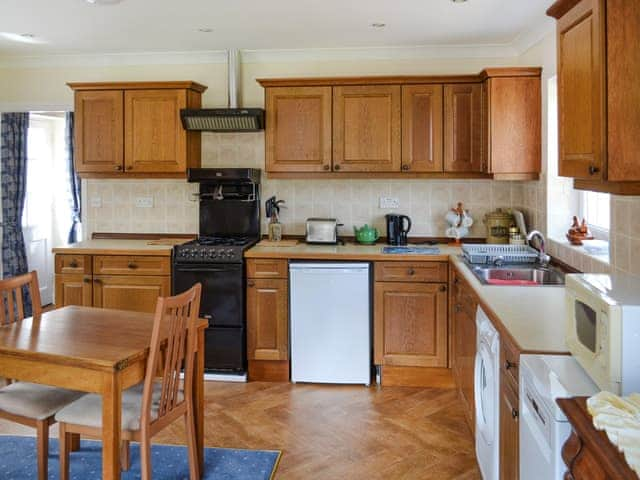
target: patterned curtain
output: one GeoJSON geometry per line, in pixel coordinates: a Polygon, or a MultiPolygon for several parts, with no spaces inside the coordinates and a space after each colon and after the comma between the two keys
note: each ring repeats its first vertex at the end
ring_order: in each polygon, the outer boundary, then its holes
{"type": "MultiPolygon", "coordinates": [[[[0,119],[0,132],[2,145],[0,158],[1,168],[2,208],[3,227],[2,232],[2,256],[3,276],[7,278],[26,273],[28,269],[25,244],[22,227],[22,221],[25,199],[27,175],[27,137],[29,122],[29,113],[3,113],[0,119]]],[[[31,315],[31,303],[30,296],[26,295],[24,299],[26,315],[31,315]]]]}
{"type": "Polygon", "coordinates": [[[65,149],[67,160],[69,179],[70,190],[72,225],[68,237],[68,243],[75,243],[79,240],[77,233],[77,226],[81,221],[81,182],[75,170],[74,161],[74,148],[73,144],[74,134],[74,112],[65,112],[65,149]]]}

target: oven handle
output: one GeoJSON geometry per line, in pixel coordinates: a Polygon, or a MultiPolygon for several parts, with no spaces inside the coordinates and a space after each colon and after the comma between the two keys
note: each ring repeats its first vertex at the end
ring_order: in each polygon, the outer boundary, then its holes
{"type": "Polygon", "coordinates": [[[190,266],[178,265],[174,265],[174,271],[179,272],[224,272],[242,270],[242,265],[230,265],[222,267],[213,267],[198,265],[190,266]]]}

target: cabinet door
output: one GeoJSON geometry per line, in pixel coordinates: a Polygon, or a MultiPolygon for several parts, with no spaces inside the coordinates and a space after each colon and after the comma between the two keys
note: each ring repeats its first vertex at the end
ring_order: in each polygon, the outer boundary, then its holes
{"type": "Polygon", "coordinates": [[[488,125],[488,137],[483,136],[487,142],[488,151],[483,149],[488,154],[487,173],[500,174],[518,174],[539,173],[541,169],[541,92],[540,77],[499,77],[486,80],[486,95],[487,109],[483,123],[488,125]]]}
{"type": "Polygon", "coordinates": [[[170,276],[95,276],[93,283],[93,307],[146,312],[154,312],[158,297],[170,295],[170,276]]]}
{"type": "Polygon", "coordinates": [[[499,413],[500,417],[500,440],[499,444],[500,452],[500,476],[501,480],[518,480],[519,476],[519,407],[518,396],[507,383],[503,373],[501,376],[501,389],[499,413]]]}
{"type": "Polygon", "coordinates": [[[333,170],[349,172],[400,172],[401,158],[401,91],[398,85],[373,85],[371,86],[356,86],[334,87],[333,92],[333,170]]]}
{"type": "Polygon", "coordinates": [[[475,303],[470,299],[466,284],[459,280],[456,291],[456,297],[452,319],[453,340],[452,344],[454,376],[457,380],[459,393],[463,401],[470,427],[474,430],[475,422],[474,385],[476,347],[476,330],[475,317],[469,312],[475,310],[475,303]]]}
{"type": "Polygon", "coordinates": [[[606,131],[604,95],[605,84],[604,47],[604,12],[602,8],[602,0],[582,0],[566,14],[558,20],[557,27],[559,143],[559,174],[566,177],[597,179],[602,178],[602,173],[606,131]]]}
{"type": "Polygon", "coordinates": [[[248,359],[253,360],[288,360],[288,287],[287,280],[281,279],[248,279],[247,284],[247,329],[248,359]]]}
{"type": "Polygon", "coordinates": [[[444,171],[449,172],[482,172],[482,148],[481,144],[482,116],[481,100],[482,94],[482,87],[480,83],[473,84],[450,84],[444,86],[444,171]]]}
{"type": "Polygon", "coordinates": [[[186,108],[187,96],[186,90],[172,89],[160,89],[156,90],[131,90],[125,91],[124,101],[125,109],[125,153],[124,162],[126,171],[130,173],[178,173],[185,172],[187,167],[187,133],[182,126],[180,118],[180,110],[186,108]]]}
{"type": "Polygon", "coordinates": [[[386,282],[375,282],[374,331],[374,346],[375,364],[382,365],[428,367],[447,367],[447,288],[445,284],[386,282]]]}
{"type": "Polygon", "coordinates": [[[443,112],[442,107],[443,85],[413,85],[402,87],[402,170],[414,172],[443,172],[442,120],[443,112]]]}
{"type": "Polygon", "coordinates": [[[90,275],[76,274],[57,274],[55,277],[55,306],[58,308],[70,305],[85,306],[92,306],[92,278],[90,275]]]}
{"type": "Polygon", "coordinates": [[[266,130],[265,134],[266,152],[266,171],[271,172],[319,172],[331,170],[332,143],[331,123],[332,91],[331,87],[275,87],[266,89],[266,130]]]}
{"type": "Polygon", "coordinates": [[[75,166],[78,173],[111,173],[123,170],[123,135],[124,129],[123,94],[122,90],[110,90],[106,91],[75,91],[75,119],[74,146],[75,166]]]}

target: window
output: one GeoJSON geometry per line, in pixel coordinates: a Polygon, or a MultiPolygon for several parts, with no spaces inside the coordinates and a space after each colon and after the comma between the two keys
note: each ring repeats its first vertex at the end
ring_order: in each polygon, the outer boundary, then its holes
{"type": "Polygon", "coordinates": [[[581,195],[581,217],[586,219],[592,233],[595,238],[603,240],[608,240],[610,227],[610,195],[605,193],[593,192],[584,191],[581,195]]]}

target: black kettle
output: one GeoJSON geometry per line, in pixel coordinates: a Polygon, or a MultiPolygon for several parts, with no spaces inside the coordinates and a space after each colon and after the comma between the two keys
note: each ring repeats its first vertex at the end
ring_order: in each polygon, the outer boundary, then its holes
{"type": "Polygon", "coordinates": [[[407,245],[407,235],[411,228],[411,220],[407,215],[393,214],[388,214],[384,217],[386,218],[387,234],[387,243],[391,245],[407,245]]]}

